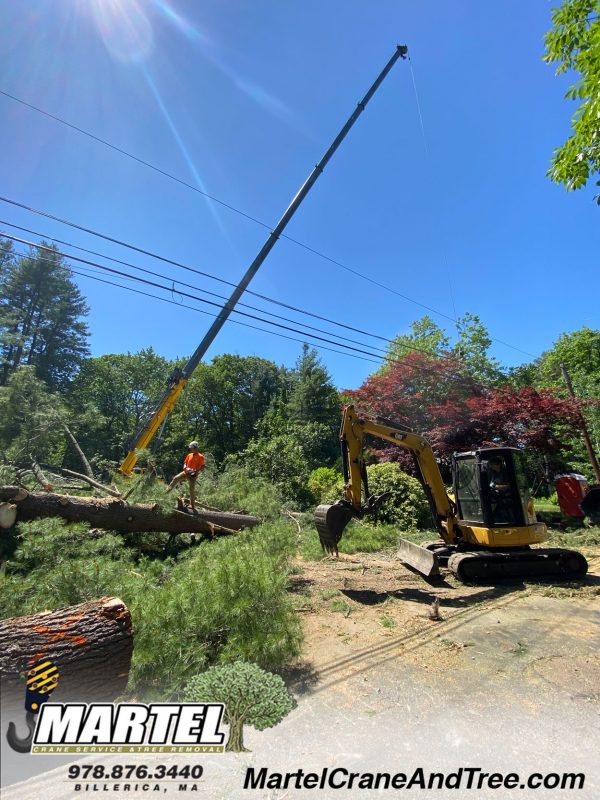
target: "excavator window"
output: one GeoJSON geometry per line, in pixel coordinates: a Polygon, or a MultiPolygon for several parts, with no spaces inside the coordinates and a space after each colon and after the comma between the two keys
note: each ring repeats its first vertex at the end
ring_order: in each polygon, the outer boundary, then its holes
{"type": "Polygon", "coordinates": [[[455,491],[461,520],[484,523],[484,513],[481,500],[481,494],[478,477],[478,464],[476,458],[462,458],[455,461],[455,491]]]}

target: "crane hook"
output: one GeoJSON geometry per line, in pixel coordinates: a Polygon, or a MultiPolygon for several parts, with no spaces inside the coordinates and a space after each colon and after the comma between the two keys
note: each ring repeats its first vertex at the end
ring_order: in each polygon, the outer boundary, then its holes
{"type": "Polygon", "coordinates": [[[26,722],[29,729],[29,733],[26,737],[20,738],[17,734],[15,723],[11,721],[8,726],[6,738],[11,748],[20,753],[29,753],[31,749],[36,722],[35,713],[28,711],[26,714],[26,722]]]}

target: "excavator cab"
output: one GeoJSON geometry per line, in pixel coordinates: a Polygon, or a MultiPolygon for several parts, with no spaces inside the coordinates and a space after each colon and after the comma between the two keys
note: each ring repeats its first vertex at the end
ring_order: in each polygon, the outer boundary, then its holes
{"type": "Polygon", "coordinates": [[[522,527],[532,524],[536,521],[529,493],[522,452],[514,448],[488,448],[453,455],[453,481],[454,495],[459,519],[475,526],[481,526],[489,528],[522,527]]]}

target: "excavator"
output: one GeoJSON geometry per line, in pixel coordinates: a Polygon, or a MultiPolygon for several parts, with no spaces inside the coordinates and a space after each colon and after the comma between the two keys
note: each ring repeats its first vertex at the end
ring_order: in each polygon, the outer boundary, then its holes
{"type": "Polygon", "coordinates": [[[345,485],[343,498],[332,504],[319,505],[315,512],[315,523],[323,550],[337,555],[344,529],[350,520],[372,514],[390,493],[374,496],[369,492],[364,447],[365,437],[371,436],[402,447],[412,454],[417,474],[429,503],[439,540],[421,546],[400,538],[399,559],[426,577],[440,575],[440,566],[446,567],[461,581],[471,583],[486,582],[514,578],[549,578],[559,580],[573,580],[586,576],[588,563],[582,554],[567,549],[530,547],[547,541],[548,535],[546,524],[537,521],[527,485],[522,450],[509,447],[482,448],[452,456],[453,493],[448,494],[431,445],[419,434],[378,417],[359,415],[351,404],[343,407],[340,437],[345,485]]]}

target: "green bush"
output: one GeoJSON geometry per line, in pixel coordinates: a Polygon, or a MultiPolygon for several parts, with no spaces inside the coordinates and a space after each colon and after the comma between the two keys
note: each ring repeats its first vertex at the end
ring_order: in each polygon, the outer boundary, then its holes
{"type": "Polygon", "coordinates": [[[332,503],[342,498],[343,494],[344,481],[343,477],[338,471],[333,468],[327,467],[319,467],[311,472],[308,479],[308,486],[316,504],[327,503],[332,503]]]}
{"type": "Polygon", "coordinates": [[[428,503],[422,488],[418,480],[406,474],[397,463],[383,463],[367,466],[367,473],[370,492],[375,495],[390,492],[391,496],[379,506],[374,516],[375,521],[397,525],[401,530],[422,529],[432,526],[431,516],[428,503]]]}

